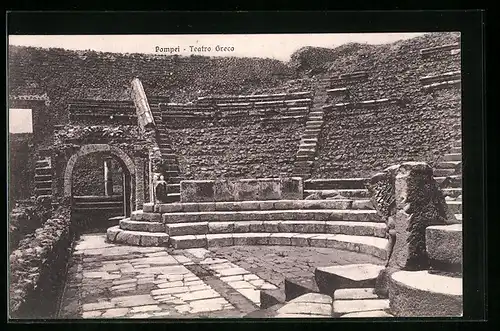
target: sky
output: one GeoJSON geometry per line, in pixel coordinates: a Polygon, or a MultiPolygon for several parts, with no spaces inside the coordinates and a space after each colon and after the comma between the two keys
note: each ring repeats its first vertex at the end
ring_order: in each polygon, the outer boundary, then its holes
{"type": "Polygon", "coordinates": [[[32,133],[32,118],[31,109],[9,109],[9,133],[32,133]]]}
{"type": "Polygon", "coordinates": [[[304,46],[312,46],[332,48],[346,43],[353,42],[373,44],[380,44],[389,43],[422,35],[424,33],[353,33],[349,34],[250,34],[186,35],[44,35],[9,35],[9,45],[44,47],[45,48],[54,47],[75,50],[89,50],[118,53],[135,53],[173,55],[177,54],[183,56],[195,55],[216,56],[254,57],[271,58],[288,62],[292,53],[304,46]],[[227,50],[216,50],[217,46],[227,47],[227,50]]]}

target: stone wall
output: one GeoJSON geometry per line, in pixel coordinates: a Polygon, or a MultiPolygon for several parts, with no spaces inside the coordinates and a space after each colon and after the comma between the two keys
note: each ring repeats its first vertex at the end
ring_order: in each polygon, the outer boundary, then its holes
{"type": "Polygon", "coordinates": [[[276,177],[282,175],[291,176],[293,168],[293,163],[300,139],[300,134],[305,128],[305,119],[300,119],[291,121],[265,122],[256,117],[247,117],[236,120],[191,120],[184,123],[173,120],[167,124],[173,147],[177,155],[181,173],[187,179],[214,179],[218,177],[231,178],[253,178],[276,177]]]}
{"type": "Polygon", "coordinates": [[[26,134],[9,134],[9,172],[9,181],[8,185],[9,191],[9,206],[13,208],[14,201],[20,199],[25,199],[30,198],[34,191],[34,170],[35,164],[33,140],[33,136],[30,132],[26,134]]]}
{"type": "Polygon", "coordinates": [[[369,106],[334,107],[325,111],[324,126],[320,136],[318,158],[314,165],[312,178],[348,177],[365,177],[390,165],[406,161],[426,161],[432,165],[438,157],[447,152],[451,147],[452,141],[461,138],[461,86],[451,86],[445,89],[433,90],[424,89],[419,79],[424,76],[441,74],[460,69],[460,54],[423,58],[419,53],[420,49],[459,41],[459,36],[455,34],[435,34],[393,44],[380,46],[350,45],[342,46],[337,49],[340,56],[332,62],[329,72],[333,77],[352,72],[363,71],[367,73],[366,80],[337,82],[332,87],[347,87],[347,95],[342,102],[354,103],[363,101],[387,98],[401,101],[395,104],[384,104],[369,106]]]}
{"type": "Polygon", "coordinates": [[[64,282],[66,265],[68,257],[71,252],[71,246],[73,235],[71,227],[70,214],[68,208],[59,208],[54,215],[32,234],[25,237],[20,243],[18,248],[10,254],[9,260],[10,264],[9,295],[10,302],[9,317],[18,319],[35,318],[54,318],[57,311],[57,304],[64,282]]]}

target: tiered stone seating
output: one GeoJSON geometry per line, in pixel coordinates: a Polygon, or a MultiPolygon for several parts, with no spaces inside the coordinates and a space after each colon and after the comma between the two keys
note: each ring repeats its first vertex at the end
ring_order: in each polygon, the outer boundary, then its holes
{"type": "Polygon", "coordinates": [[[374,210],[366,209],[352,209],[353,200],[333,200],[317,201],[295,200],[265,201],[250,201],[203,203],[180,203],[155,205],[145,204],[145,211],[133,212],[131,218],[120,220],[120,226],[108,230],[108,239],[112,241],[133,244],[143,243],[138,237],[147,237],[150,233],[156,238],[160,236],[165,239],[162,244],[170,243],[175,249],[240,245],[280,245],[326,247],[348,250],[372,255],[384,259],[386,254],[385,223],[381,222],[374,210]],[[125,235],[115,236],[122,231],[125,235]]]}
{"type": "Polygon", "coordinates": [[[137,120],[136,110],[132,101],[104,100],[82,99],[71,100],[68,105],[69,116],[72,122],[85,123],[92,123],[105,120],[106,123],[115,122],[127,124],[135,124],[137,120]]]}
{"type": "Polygon", "coordinates": [[[453,71],[451,72],[447,72],[442,74],[436,75],[425,76],[420,78],[420,81],[424,89],[435,89],[448,87],[453,86],[459,86],[461,83],[461,71],[453,71]]]}
{"type": "MultiPolygon", "coordinates": [[[[341,178],[337,179],[312,179],[304,181],[304,193],[305,197],[316,193],[320,193],[322,197],[327,199],[335,197],[339,195],[346,198],[364,201],[368,201],[369,197],[369,193],[365,186],[366,178],[341,178]]],[[[353,204],[363,203],[357,201],[353,204]]]]}
{"type": "Polygon", "coordinates": [[[36,161],[35,168],[35,178],[34,182],[35,188],[35,193],[37,197],[43,197],[52,198],[52,171],[51,162],[50,158],[43,158],[43,159],[36,161]]]}

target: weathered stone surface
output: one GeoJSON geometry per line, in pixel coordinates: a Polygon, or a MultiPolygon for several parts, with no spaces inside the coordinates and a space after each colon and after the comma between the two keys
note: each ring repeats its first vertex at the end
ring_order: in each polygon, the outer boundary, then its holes
{"type": "Polygon", "coordinates": [[[293,303],[297,303],[301,302],[308,303],[310,303],[332,304],[333,300],[331,296],[319,293],[307,293],[293,299],[288,302],[293,303]]]}
{"type": "Polygon", "coordinates": [[[235,201],[253,201],[260,200],[260,186],[258,180],[252,179],[243,179],[235,182],[235,201]]]}
{"type": "Polygon", "coordinates": [[[118,243],[120,243],[130,245],[138,246],[140,242],[140,233],[132,231],[129,231],[123,230],[118,233],[117,234],[114,241],[118,243]]]}
{"type": "Polygon", "coordinates": [[[376,279],[379,273],[384,267],[379,265],[369,264],[354,264],[350,265],[325,267],[318,267],[315,271],[315,280],[321,293],[329,293],[333,294],[335,290],[346,288],[359,288],[374,287],[376,279]]]}
{"type": "Polygon", "coordinates": [[[205,235],[186,235],[182,236],[173,236],[170,238],[172,246],[176,249],[181,249],[196,248],[207,247],[207,240],[205,235]]]}
{"type": "Polygon", "coordinates": [[[350,313],[371,311],[389,309],[389,300],[383,299],[366,299],[364,300],[337,300],[333,302],[333,313],[337,316],[341,314],[346,314],[350,313]]]}
{"type": "Polygon", "coordinates": [[[208,247],[217,247],[232,246],[234,242],[232,234],[226,234],[228,233],[224,234],[209,234],[206,236],[207,240],[207,243],[208,247]]]}
{"type": "Polygon", "coordinates": [[[296,303],[288,303],[278,310],[278,314],[304,314],[319,315],[329,317],[332,315],[332,305],[330,304],[317,303],[303,302],[296,303]]]}
{"type": "Polygon", "coordinates": [[[152,203],[144,203],[143,206],[143,211],[146,212],[154,212],[154,204],[152,203]]]}
{"type": "Polygon", "coordinates": [[[279,200],[281,197],[281,188],[280,181],[281,180],[272,178],[270,179],[260,179],[259,182],[260,199],[263,200],[279,200]]]}
{"type": "Polygon", "coordinates": [[[208,222],[185,222],[187,223],[182,223],[166,224],[166,232],[171,236],[197,235],[202,235],[208,233],[208,222]]]}
{"type": "Polygon", "coordinates": [[[287,200],[299,200],[303,199],[303,185],[302,178],[298,177],[292,178],[281,178],[280,182],[281,190],[281,199],[287,200]]]}
{"type": "Polygon", "coordinates": [[[208,223],[208,233],[212,234],[217,233],[233,233],[235,225],[235,222],[212,222],[208,223]]]}
{"type": "Polygon", "coordinates": [[[357,312],[344,314],[339,317],[344,318],[367,318],[372,317],[385,318],[389,318],[394,317],[394,316],[388,313],[383,310],[375,310],[371,311],[357,312]]]}
{"type": "Polygon", "coordinates": [[[159,204],[155,206],[155,211],[161,213],[181,212],[183,208],[181,203],[172,203],[168,204],[159,204]]]}
{"type": "Polygon", "coordinates": [[[349,300],[370,299],[377,299],[379,298],[377,294],[375,293],[375,289],[373,288],[347,288],[343,289],[338,289],[334,291],[334,300],[349,300]]]}
{"type": "Polygon", "coordinates": [[[291,239],[294,234],[292,233],[272,233],[269,238],[268,241],[268,245],[288,246],[292,245],[291,244],[291,239]]]}
{"type": "Polygon", "coordinates": [[[260,309],[266,309],[275,305],[281,304],[285,302],[285,296],[283,291],[279,289],[275,290],[261,290],[260,293],[260,309]]]}
{"type": "Polygon", "coordinates": [[[436,262],[440,264],[462,265],[462,249],[463,245],[462,232],[462,224],[456,224],[452,225],[430,226],[426,228],[426,244],[428,256],[431,260],[431,264],[436,262]]]}
{"type": "Polygon", "coordinates": [[[286,302],[309,293],[318,293],[319,289],[313,277],[286,277],[285,280],[285,292],[286,302]]]}
{"type": "Polygon", "coordinates": [[[395,316],[402,317],[412,317],[463,316],[462,278],[457,278],[431,274],[425,271],[398,271],[392,274],[389,288],[390,310],[395,316]]]}
{"type": "Polygon", "coordinates": [[[182,180],[180,186],[180,202],[214,202],[214,187],[215,181],[211,180],[182,180]]]}
{"type": "Polygon", "coordinates": [[[168,234],[164,233],[152,233],[150,234],[142,234],[141,236],[141,240],[140,244],[141,246],[152,247],[161,246],[165,246],[168,244],[169,238],[168,234]]]}
{"type": "Polygon", "coordinates": [[[225,201],[235,201],[236,195],[235,187],[235,183],[233,181],[227,180],[217,179],[214,184],[214,201],[220,202],[225,201]]]}
{"type": "Polygon", "coordinates": [[[136,231],[149,232],[165,232],[165,226],[163,223],[159,222],[153,222],[133,221],[125,219],[121,219],[123,220],[120,220],[120,228],[124,230],[136,231]]]}

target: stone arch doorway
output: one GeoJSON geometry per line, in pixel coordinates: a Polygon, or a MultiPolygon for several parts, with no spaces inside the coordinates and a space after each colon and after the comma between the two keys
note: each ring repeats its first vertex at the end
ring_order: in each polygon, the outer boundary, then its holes
{"type": "Polygon", "coordinates": [[[120,148],[106,144],[89,144],[81,147],[79,151],[72,155],[68,161],[64,173],[64,185],[63,189],[64,193],[64,197],[69,199],[73,206],[74,189],[73,176],[74,174],[75,166],[79,160],[84,156],[92,154],[99,153],[105,156],[110,156],[119,163],[123,171],[124,176],[123,181],[123,216],[127,217],[130,216],[131,211],[134,210],[136,169],[135,165],[131,158],[120,148]]]}

